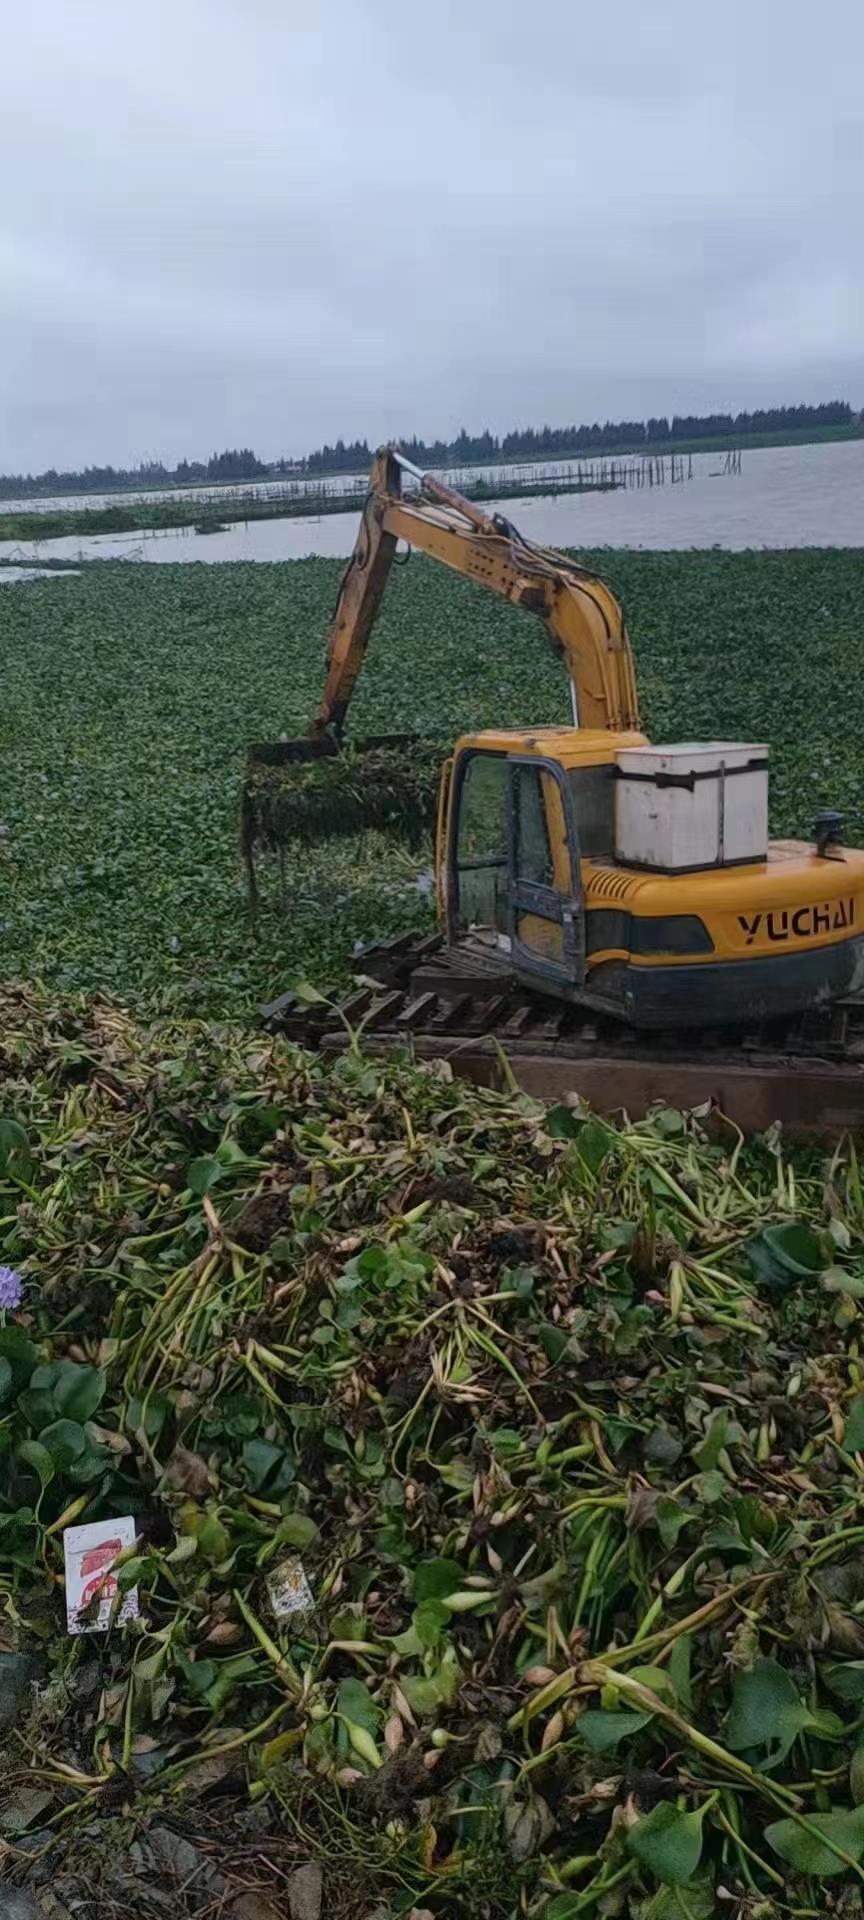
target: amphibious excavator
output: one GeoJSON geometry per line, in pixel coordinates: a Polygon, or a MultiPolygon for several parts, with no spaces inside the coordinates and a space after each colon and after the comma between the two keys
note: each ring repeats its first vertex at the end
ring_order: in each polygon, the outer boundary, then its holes
{"type": "MultiPolygon", "coordinates": [[[[440,933],[375,943],[358,962],[365,980],[344,1012],[364,1023],[364,1045],[411,1044],[420,1055],[444,1055],[475,1077],[494,1082],[503,1065],[532,1093],[580,1092],[607,1112],[623,1105],[638,1113],[656,1099],[687,1106],[713,1098],[748,1129],[780,1118],[794,1132],[864,1124],[864,931],[864,852],[842,845],[842,817],[825,811],[815,820],[812,843],[768,840],[768,750],[763,742],[649,743],[640,726],[633,657],[621,606],[606,581],[566,554],[541,547],[409,462],[394,446],[377,453],[355,547],[345,571],[328,639],[324,695],[306,738],[253,747],[249,780],[257,769],[337,756],[345,745],[348,707],[400,539],[540,619],[570,678],[573,725],[466,733],[443,762],[437,796],[435,869],[440,933]]],[[[323,1010],[303,1008],[288,994],[268,1009],[268,1019],[303,1041],[335,1048],[345,1039],[345,1023],[323,1010]]],[[[418,750],[408,736],[387,746],[407,757],[418,750]]]]}

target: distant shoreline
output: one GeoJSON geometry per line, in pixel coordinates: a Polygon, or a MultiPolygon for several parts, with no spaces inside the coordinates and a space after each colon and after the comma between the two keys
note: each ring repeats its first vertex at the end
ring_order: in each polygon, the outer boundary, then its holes
{"type": "MultiPolygon", "coordinates": [[[[260,498],[235,492],[216,502],[211,499],[167,499],[124,504],[121,500],[101,507],[61,509],[47,512],[21,511],[7,514],[0,511],[0,541],[38,542],[65,537],[154,532],[192,527],[201,534],[219,533],[227,524],[263,520],[305,518],[360,511],[366,491],[362,487],[350,492],[328,494],[322,490],[260,498]]],[[[486,482],[474,482],[468,490],[471,499],[488,501],[613,491],[625,483],[611,471],[607,476],[561,480],[553,478],[518,484],[486,482]]]]}
{"type": "MultiPolygon", "coordinates": [[[[668,438],[656,441],[625,441],[558,450],[553,454],[495,454],[481,459],[454,461],[446,468],[439,465],[426,468],[428,472],[468,471],[474,468],[555,466],[571,460],[586,461],[622,458],[704,453],[829,443],[864,438],[864,424],[854,424],[699,437],[687,439],[668,438]]],[[[26,499],[28,503],[50,499],[116,496],[119,500],[130,494],[152,493],[171,494],[193,491],[230,494],[246,486],[322,482],[347,478],[355,468],[338,467],[306,472],[279,473],[269,470],[253,479],[234,478],[179,482],[172,479],[150,483],[138,479],[88,488],[79,484],[66,487],[59,485],[22,493],[21,489],[0,489],[0,516],[4,500],[26,499]]]]}

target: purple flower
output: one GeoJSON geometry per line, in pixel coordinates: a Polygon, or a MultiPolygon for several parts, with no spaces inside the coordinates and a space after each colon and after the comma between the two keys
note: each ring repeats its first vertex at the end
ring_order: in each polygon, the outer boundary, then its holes
{"type": "Polygon", "coordinates": [[[20,1275],[13,1269],[5,1265],[0,1265],[0,1310],[8,1309],[13,1310],[17,1309],[21,1304],[24,1292],[24,1284],[20,1275]]]}

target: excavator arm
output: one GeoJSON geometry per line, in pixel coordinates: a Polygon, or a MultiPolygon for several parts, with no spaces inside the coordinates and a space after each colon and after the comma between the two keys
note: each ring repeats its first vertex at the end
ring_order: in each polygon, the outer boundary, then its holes
{"type": "Polygon", "coordinates": [[[491,517],[441,482],[421,472],[392,446],[376,453],[355,549],[345,570],[327,644],[327,675],[323,697],[309,735],[341,739],[349,703],[400,539],[543,620],[553,647],[562,657],[572,683],[575,721],[582,727],[620,731],[639,730],[638,707],[632,654],[620,605],[604,581],[562,553],[533,545],[499,514],[491,517]],[[403,498],[401,478],[405,469],[420,482],[420,493],[403,498]]]}

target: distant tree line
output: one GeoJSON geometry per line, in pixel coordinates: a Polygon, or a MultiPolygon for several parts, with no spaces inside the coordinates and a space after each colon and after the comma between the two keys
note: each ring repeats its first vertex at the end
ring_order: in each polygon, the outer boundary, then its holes
{"type": "MultiPolygon", "coordinates": [[[[515,429],[497,437],[488,430],[472,435],[463,428],[453,441],[427,443],[413,436],[397,442],[418,467],[457,466],[510,458],[549,459],[575,453],[621,449],[718,437],[745,438],[750,435],[853,425],[855,416],[849,402],[835,400],[815,406],[800,405],[702,416],[678,415],[567,426],[515,429]]],[[[363,471],[373,455],[367,441],[338,442],[313,451],[300,465],[308,473],[363,471]]]]}
{"type": "Polygon", "coordinates": [[[116,468],[112,466],[89,466],[81,470],[57,470],[52,468],[36,475],[0,474],[0,494],[8,496],[78,492],[107,492],[131,488],[147,490],[212,482],[253,480],[267,475],[272,468],[259,459],[252,449],[244,448],[215,453],[206,461],[180,461],[173,470],[159,461],[145,461],[133,468],[116,468]]]}
{"type": "MultiPolygon", "coordinates": [[[[475,435],[462,428],[454,440],[428,443],[414,436],[398,443],[418,466],[433,468],[489,462],[498,459],[546,459],[586,453],[722,437],[743,440],[749,436],[854,425],[858,418],[847,401],[834,400],[815,406],[798,405],[732,413],[662,416],[645,419],[551,427],[514,429],[498,437],[487,429],[475,435]]],[[[0,474],[0,496],[145,489],[255,480],[272,475],[362,472],[369,467],[373,451],[365,439],[346,442],[340,438],[295,461],[284,458],[266,464],[249,447],[213,453],[207,461],[181,460],[173,470],[156,461],[146,461],[131,469],[91,466],[79,471],[48,470],[37,475],[0,474]]]]}

